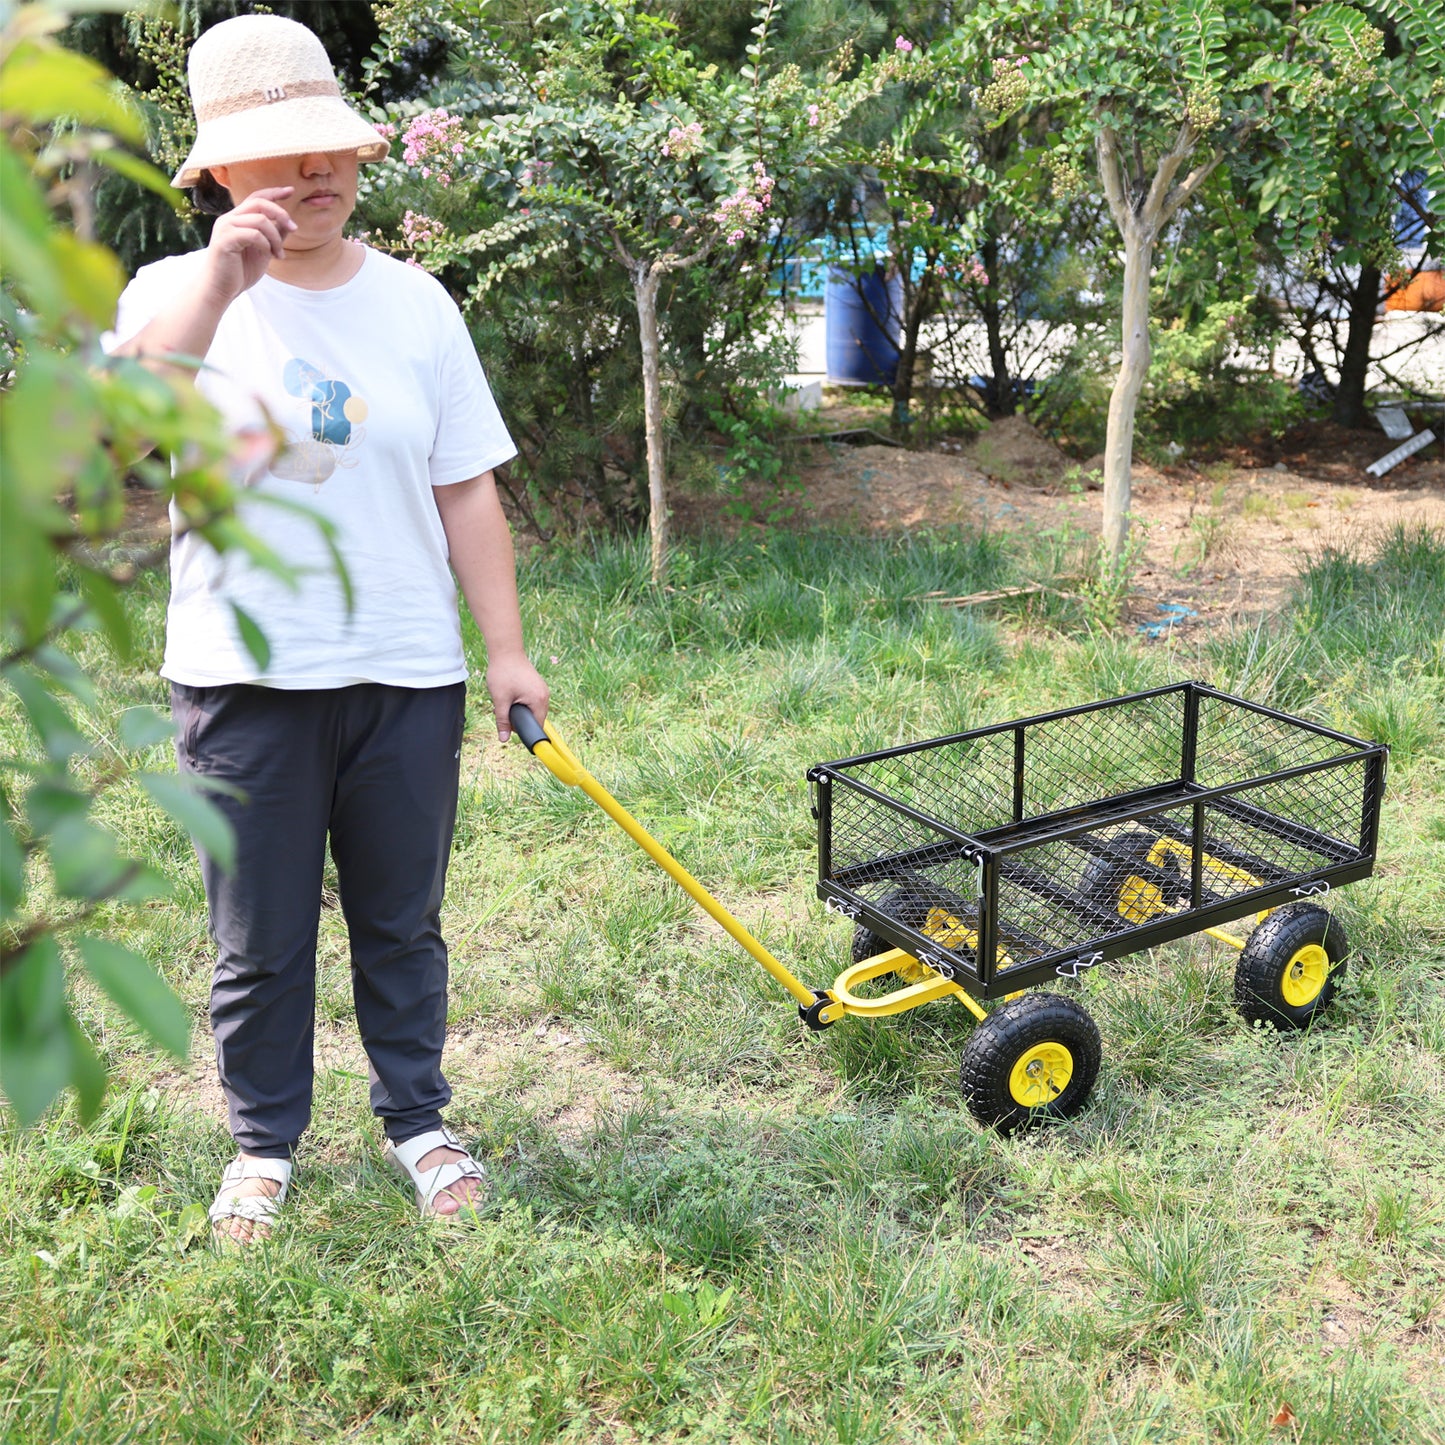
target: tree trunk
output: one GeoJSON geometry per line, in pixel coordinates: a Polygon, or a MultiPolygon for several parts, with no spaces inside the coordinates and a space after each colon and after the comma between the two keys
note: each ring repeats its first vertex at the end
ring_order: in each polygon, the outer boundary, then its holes
{"type": "Polygon", "coordinates": [[[1132,446],[1137,404],[1150,364],[1149,315],[1149,290],[1153,248],[1153,230],[1133,223],[1126,229],[1123,300],[1122,353],[1118,375],[1110,397],[1105,454],[1103,505],[1103,538],[1106,557],[1111,564],[1118,565],[1124,555],[1131,501],[1132,446]]]}
{"type": "MultiPolygon", "coordinates": [[[[914,385],[919,336],[922,322],[919,292],[909,285],[905,279],[903,295],[904,311],[901,342],[892,391],[893,398],[892,423],[894,429],[905,434],[911,422],[911,403],[914,385]]],[[[896,325],[898,319],[890,318],[891,325],[896,325]]]]}
{"type": "Polygon", "coordinates": [[[639,262],[634,266],[633,277],[641,348],[651,544],[651,571],[654,584],[660,584],[665,577],[668,548],[668,528],[659,335],[657,315],[657,294],[663,273],[646,262],[639,262]]]}
{"type": "Polygon", "coordinates": [[[1002,307],[1000,303],[999,272],[1000,258],[997,240],[990,234],[981,247],[981,260],[989,281],[983,288],[979,309],[985,328],[991,374],[986,393],[986,401],[990,414],[997,417],[1012,416],[1017,408],[1002,331],[1002,307]]]}
{"type": "Polygon", "coordinates": [[[1364,427],[1369,421],[1364,401],[1370,349],[1381,290],[1381,271],[1377,268],[1366,265],[1361,267],[1358,279],[1350,295],[1350,307],[1346,345],[1341,360],[1339,381],[1332,408],[1335,422],[1348,427],[1364,427]]]}

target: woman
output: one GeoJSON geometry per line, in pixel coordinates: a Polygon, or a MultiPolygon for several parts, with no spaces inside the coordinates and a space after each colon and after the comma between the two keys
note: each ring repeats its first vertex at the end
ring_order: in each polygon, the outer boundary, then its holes
{"type": "Polygon", "coordinates": [[[323,46],[305,26],[271,15],[245,15],[215,26],[196,41],[188,66],[198,137],[174,184],[220,186],[230,198],[205,250],[144,267],[120,299],[115,350],[163,364],[169,355],[205,358],[195,383],[237,431],[280,429],[286,442],[249,481],[244,521],[298,573],[293,586],[190,533],[175,538],[163,677],[170,679],[181,769],[235,787],[217,795],[238,836],[234,870],[200,858],[218,954],[210,1003],[220,1079],[238,1149],[210,1211],[218,1237],[245,1243],[267,1236],[287,1195],[295,1147],[310,1119],[316,939],[328,836],[350,939],[356,1016],[371,1065],[371,1105],[385,1125],[388,1158],[412,1179],[423,1214],[454,1215],[475,1205],[484,1175],[440,1117],[451,1093],[439,1068],[445,1031],[447,956],[438,920],[456,805],[466,677],[452,573],[487,643],[487,685],[503,740],[514,702],[545,716],[548,688],[524,652],[511,541],[492,471],[515,454],[455,305],[434,278],[346,238],[360,163],[384,157],[388,143],[344,103],[323,46]],[[351,584],[350,598],[320,529],[290,505],[299,503],[329,523],[351,584]],[[260,668],[242,637],[253,621],[266,636],[270,659],[260,668]]]}

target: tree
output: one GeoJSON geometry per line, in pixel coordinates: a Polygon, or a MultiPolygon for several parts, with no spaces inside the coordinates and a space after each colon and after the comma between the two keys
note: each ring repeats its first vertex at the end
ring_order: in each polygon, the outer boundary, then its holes
{"type": "MultiPolygon", "coordinates": [[[[1415,279],[1425,252],[1410,267],[1396,242],[1397,218],[1404,210],[1428,248],[1442,235],[1440,215],[1422,200],[1428,189],[1439,197],[1445,149],[1439,125],[1429,123],[1445,99],[1445,52],[1438,21],[1427,23],[1423,6],[1411,1],[1363,6],[1380,30],[1361,30],[1333,6],[1314,13],[1313,22],[1329,45],[1336,62],[1314,82],[1319,114],[1315,131],[1331,163],[1319,196],[1324,223],[1309,252],[1298,251],[1289,225],[1267,229],[1292,330],[1314,371],[1324,376],[1327,355],[1338,376],[1330,404],[1335,421],[1354,428],[1366,424],[1365,391],[1379,302],[1415,279]]],[[[1290,180],[1292,138],[1287,131],[1275,137],[1250,177],[1267,220],[1290,180]]],[[[1438,343],[1438,326],[1418,334],[1408,347],[1438,343]]]]}
{"type": "MultiPolygon", "coordinates": [[[[0,1081],[23,1126],[34,1122],[66,1086],[75,1088],[83,1118],[94,1116],[104,1091],[105,1072],[69,1005],[66,951],[115,1005],[161,1046],[184,1058],[189,1037],[189,1017],[148,960],[104,936],[114,908],[169,892],[169,881],[141,860],[130,858],[92,812],[102,793],[134,785],[222,862],[233,852],[227,824],[200,790],[174,773],[137,768],[136,756],[172,735],[169,719],[150,707],[127,710],[110,736],[108,720],[76,716],[95,701],[91,679],[66,647],[75,632],[100,629],[117,655],[130,655],[133,642],[121,593],[149,560],[109,563],[103,546],[124,524],[126,475],[172,497],[183,521],[219,549],[235,548],[282,577],[291,575],[238,521],[230,451],[216,415],[188,383],[173,385],[134,362],[103,359],[96,340],[113,319],[125,275],[114,255],[90,234],[88,201],[95,168],[104,167],[168,195],[166,179],[126,147],[143,143],[143,126],[101,67],[55,42],[64,17],[39,4],[14,11],[0,34],[0,182],[6,209],[0,284],[0,348],[5,355],[0,405],[0,697],[17,704],[38,746],[0,759],[0,1081]],[[174,475],[161,459],[138,459],[152,443],[177,461],[174,475]]],[[[237,620],[259,655],[266,645],[247,618],[237,620]]]]}
{"type": "MultiPolygon", "coordinates": [[[[925,346],[958,377],[984,372],[980,398],[989,416],[1012,415],[1030,374],[1058,359],[1058,336],[1043,345],[1029,335],[1031,321],[1047,320],[1056,332],[1077,331],[1079,278],[1086,265],[1076,257],[1091,246],[1097,208],[1080,202],[1068,175],[1050,170],[1047,140],[1051,117],[1047,106],[1027,115],[997,115],[977,101],[987,91],[994,46],[970,27],[954,24],[945,13],[919,16],[931,39],[922,59],[885,93],[883,104],[866,111],[838,155],[843,166],[830,216],[832,239],[856,276],[872,273],[874,246],[886,242],[899,314],[872,318],[899,338],[900,355],[893,386],[895,424],[907,427],[919,357],[925,346]],[[981,322],[983,343],[972,340],[981,322]]],[[[868,291],[860,287],[860,300],[872,310],[868,291]]]]}
{"type": "MultiPolygon", "coordinates": [[[[863,118],[850,142],[835,149],[840,172],[829,217],[831,240],[856,281],[859,298],[875,323],[898,340],[899,354],[892,384],[894,428],[907,432],[925,326],[957,313],[957,297],[969,286],[988,288],[990,281],[975,252],[982,239],[978,219],[993,177],[988,157],[980,154],[980,130],[972,109],[958,99],[966,90],[966,65],[960,65],[957,49],[944,44],[910,67],[884,97],[890,103],[881,115],[863,118]],[[861,281],[875,272],[878,240],[884,243],[892,286],[881,310],[861,281]]],[[[912,54],[915,42],[900,33],[891,43],[896,53],[912,54]]],[[[943,320],[945,334],[957,328],[943,320]]]]}
{"type": "Polygon", "coordinates": [[[1320,229],[1312,205],[1325,184],[1330,163],[1311,124],[1319,106],[1319,79],[1369,51],[1372,32],[1363,15],[1347,6],[1327,5],[1303,15],[1283,0],[1042,0],[1026,10],[989,0],[970,16],[973,33],[991,38],[996,52],[993,81],[978,99],[1002,117],[1029,106],[1053,105],[1061,121],[1056,165],[1078,167],[1089,155],[1123,246],[1121,358],[1110,401],[1105,455],[1103,545],[1107,566],[1123,566],[1130,504],[1132,447],[1137,404],[1150,363],[1150,279],[1156,249],[1172,222],[1225,160],[1243,163],[1259,152],[1264,132],[1286,123],[1291,129],[1291,174],[1280,182],[1279,210],[1302,246],[1313,245],[1320,229]]]}
{"type": "Polygon", "coordinates": [[[485,174],[506,188],[507,219],[466,234],[436,236],[427,263],[439,268],[462,256],[492,257],[480,274],[479,292],[568,248],[592,267],[621,266],[630,284],[641,357],[653,578],[660,582],[667,566],[668,524],[663,405],[661,288],[669,276],[698,268],[767,229],[779,184],[804,182],[843,121],[907,63],[902,51],[865,63],[851,77],[852,51],[843,53],[816,92],[809,91],[797,66],[772,66],[771,35],[777,0],[759,3],[746,62],[735,77],[701,62],[678,40],[675,24],[644,12],[635,0],[578,0],[567,8],[558,37],[535,42],[531,65],[501,49],[468,3],[443,8],[442,20],[492,74],[452,106],[413,119],[404,138],[407,158],[423,178],[449,188],[469,172],[485,174]]]}

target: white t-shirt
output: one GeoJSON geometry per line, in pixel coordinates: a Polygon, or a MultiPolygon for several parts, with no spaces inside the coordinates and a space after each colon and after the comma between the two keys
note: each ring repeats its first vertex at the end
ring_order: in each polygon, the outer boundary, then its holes
{"type": "MultiPolygon", "coordinates": [[[[176,537],[171,548],[171,587],[163,677],[196,687],[250,681],[282,688],[328,688],[367,682],[430,688],[466,678],[447,542],[431,489],[478,476],[516,455],[458,310],[440,283],[424,272],[369,249],[357,274],[341,286],[317,292],[265,277],[229,305],[196,383],[237,434],[264,428],[267,413],[286,435],[286,446],[249,476],[240,516],[246,526],[300,573],[298,590],[256,567],[236,549],[221,555],[195,533],[176,537]],[[326,542],[316,525],[292,510],[299,504],[329,521],[355,596],[351,612],[326,542]],[[242,641],[234,606],[256,621],[270,645],[270,664],[263,675],[242,641]]],[[[111,347],[135,335],[197,277],[204,251],[144,266],[121,295],[111,347]]]]}

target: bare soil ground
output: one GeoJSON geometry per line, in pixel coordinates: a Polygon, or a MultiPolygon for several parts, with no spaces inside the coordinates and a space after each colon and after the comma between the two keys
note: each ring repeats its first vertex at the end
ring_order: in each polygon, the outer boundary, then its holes
{"type": "MultiPolygon", "coordinates": [[[[1162,602],[1187,607],[1197,614],[1178,623],[1185,628],[1278,608],[1304,560],[1326,548],[1359,544],[1401,523],[1445,528],[1445,464],[1438,442],[1377,480],[1364,469],[1393,446],[1383,434],[1314,423],[1274,438],[1229,447],[1215,461],[1161,469],[1136,464],[1133,475],[1133,511],[1144,540],[1127,617],[1136,623],[1159,619],[1162,602]]],[[[1065,530],[1090,539],[1100,531],[1102,458],[1074,462],[1022,418],[1008,418],[966,441],[945,440],[926,450],[906,450],[864,437],[863,446],[834,441],[802,445],[794,451],[800,483],[785,525],[884,533],[976,525],[1040,534],[1065,530]]],[[[717,498],[686,498],[675,508],[682,531],[764,525],[720,516],[717,498]]],[[[746,491],[731,511],[760,520],[776,512],[776,495],[758,487],[746,491]]],[[[827,408],[819,431],[831,430],[827,408]]]]}

